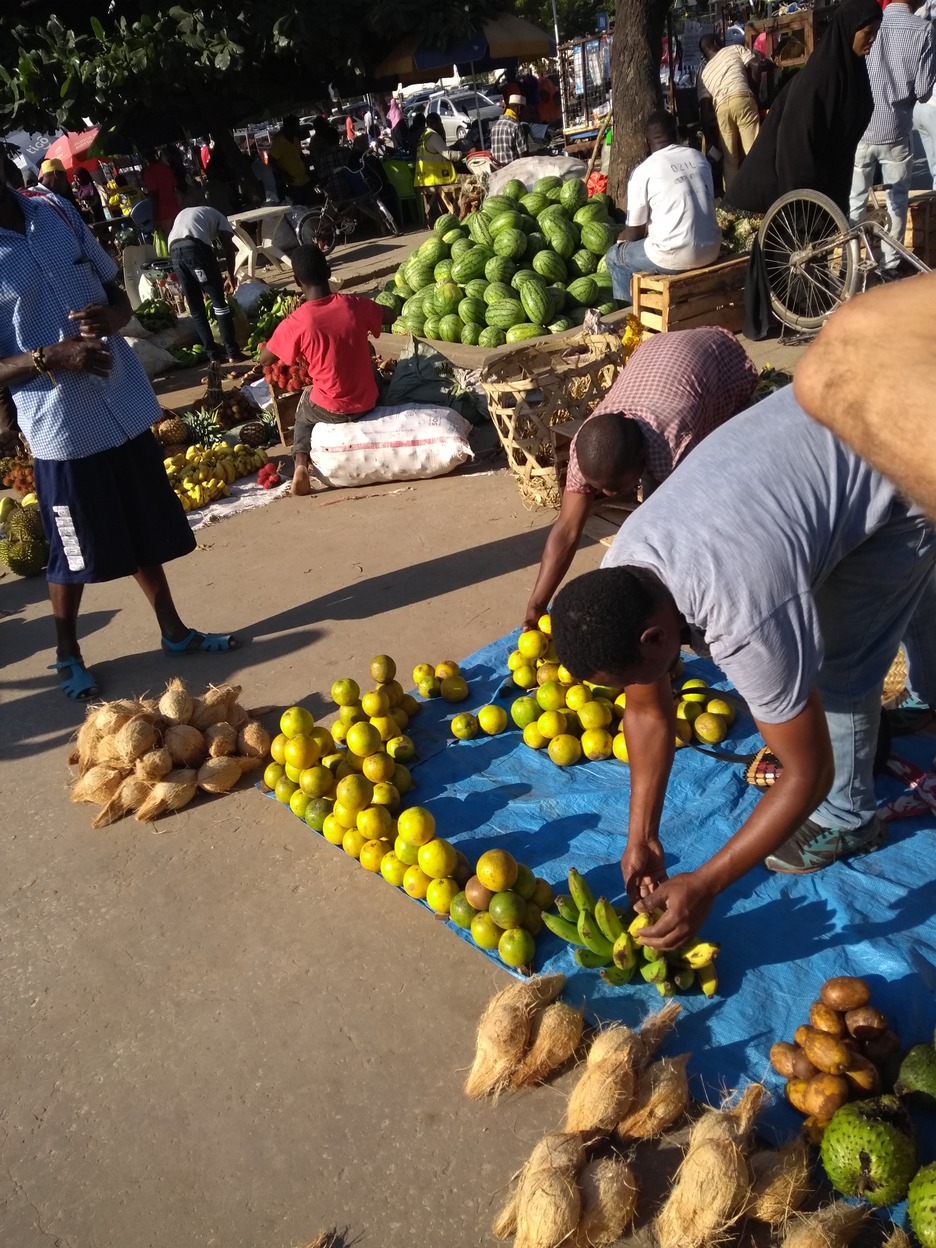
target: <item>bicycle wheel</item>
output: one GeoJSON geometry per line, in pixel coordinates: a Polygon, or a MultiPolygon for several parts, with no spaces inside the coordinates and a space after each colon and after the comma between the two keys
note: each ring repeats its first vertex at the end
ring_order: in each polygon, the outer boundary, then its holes
{"type": "Polygon", "coordinates": [[[295,228],[300,242],[304,245],[315,245],[327,256],[333,251],[336,244],[336,232],[334,222],[329,214],[318,208],[311,211],[301,218],[295,228]]]}
{"type": "Polygon", "coordinates": [[[783,324],[794,330],[805,331],[819,329],[833,310],[855,293],[858,282],[859,246],[857,239],[848,237],[849,223],[835,203],[820,193],[808,190],[787,193],[775,202],[764,216],[758,234],[766,272],[772,310],[783,324]]]}
{"type": "Polygon", "coordinates": [[[390,211],[379,196],[375,196],[373,202],[380,216],[389,235],[395,237],[400,235],[401,231],[395,219],[390,211]]]}

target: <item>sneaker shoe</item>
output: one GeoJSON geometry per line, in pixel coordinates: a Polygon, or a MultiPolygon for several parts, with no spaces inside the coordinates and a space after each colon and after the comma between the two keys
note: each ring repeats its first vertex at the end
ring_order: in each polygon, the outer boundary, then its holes
{"type": "Polygon", "coordinates": [[[227,354],[226,359],[228,363],[234,363],[243,362],[248,359],[247,355],[240,351],[227,354]]]}
{"type": "Polygon", "coordinates": [[[827,829],[809,819],[772,854],[763,861],[768,870],[779,873],[806,874],[818,871],[847,856],[869,853],[881,847],[886,837],[886,829],[879,817],[875,816],[869,823],[858,829],[827,829]]]}

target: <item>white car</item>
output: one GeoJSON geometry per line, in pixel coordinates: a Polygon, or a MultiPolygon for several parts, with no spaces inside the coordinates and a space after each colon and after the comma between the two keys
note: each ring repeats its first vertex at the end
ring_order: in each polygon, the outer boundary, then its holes
{"type": "Polygon", "coordinates": [[[502,108],[480,92],[470,91],[453,93],[440,93],[431,97],[426,107],[426,114],[438,113],[442,121],[446,142],[452,144],[466,137],[470,127],[479,116],[485,130],[502,115],[502,108]]]}

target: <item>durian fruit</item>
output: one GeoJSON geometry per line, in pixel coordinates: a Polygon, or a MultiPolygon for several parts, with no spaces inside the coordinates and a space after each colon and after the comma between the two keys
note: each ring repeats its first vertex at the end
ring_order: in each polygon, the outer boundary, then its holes
{"type": "Polygon", "coordinates": [[[917,1166],[917,1151],[910,1120],[898,1097],[883,1096],[878,1098],[846,1104],[836,1111],[825,1130],[821,1147],[822,1162],[828,1178],[842,1195],[861,1198],[878,1207],[890,1206],[904,1197],[917,1166]]]}
{"type": "Polygon", "coordinates": [[[936,1163],[931,1163],[920,1168],[910,1183],[909,1188],[908,1215],[913,1232],[923,1248],[936,1248],[936,1163]]]}
{"type": "Polygon", "coordinates": [[[40,575],[48,562],[48,546],[43,538],[27,538],[19,540],[0,539],[0,562],[12,572],[21,577],[31,577],[40,575]]]}
{"type": "Polygon", "coordinates": [[[29,540],[45,542],[45,535],[40,512],[38,507],[24,507],[17,505],[7,516],[5,528],[7,536],[13,543],[29,540]]]}

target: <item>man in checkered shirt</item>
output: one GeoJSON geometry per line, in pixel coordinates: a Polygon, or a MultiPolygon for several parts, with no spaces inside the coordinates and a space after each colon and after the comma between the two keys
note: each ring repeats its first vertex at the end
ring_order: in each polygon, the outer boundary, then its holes
{"type": "Polygon", "coordinates": [[[237,639],[225,634],[202,634],[185,626],[173,602],[162,564],[193,551],[196,543],[180,503],[169,484],[160,448],[149,427],[163,415],[145,372],[120,330],[132,314],[126,295],[116,284],[117,266],[97,242],[72,204],[53,195],[26,197],[9,188],[0,163],[0,386],[12,390],[20,425],[33,453],[36,490],[49,550],[47,576],[57,637],[57,669],[65,695],[83,701],[98,694],[96,679],[85,666],[77,638],[77,622],[84,584],[134,575],[155,612],[166,654],[234,649],[237,639]]]}
{"type": "Polygon", "coordinates": [[[524,98],[519,95],[511,95],[508,99],[503,116],[491,127],[491,154],[495,164],[500,168],[527,154],[527,141],[518,117],[524,105],[524,98]]]}
{"type": "Polygon", "coordinates": [[[638,347],[607,394],[573,439],[559,516],[549,532],[537,579],[526,610],[525,624],[534,627],[570,568],[595,496],[628,494],[643,479],[645,496],[670,475],[695,446],[749,402],[759,373],[733,334],[716,326],[657,334],[638,347]]]}

